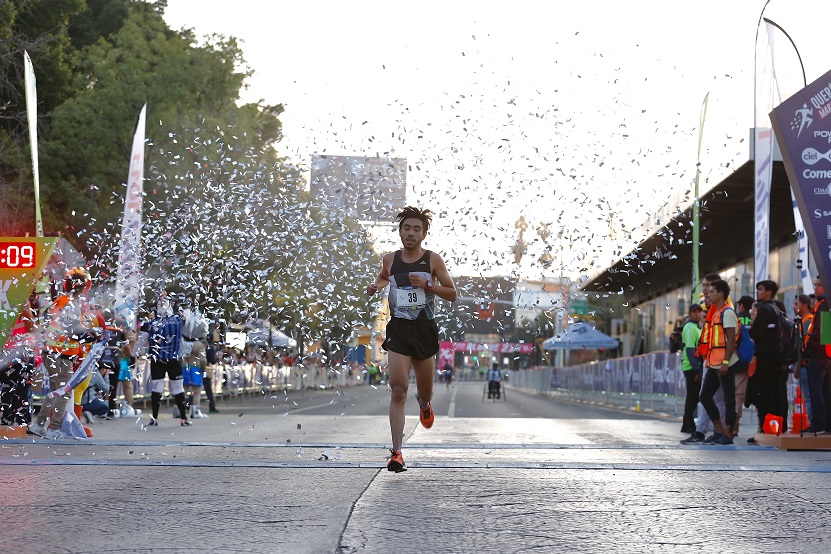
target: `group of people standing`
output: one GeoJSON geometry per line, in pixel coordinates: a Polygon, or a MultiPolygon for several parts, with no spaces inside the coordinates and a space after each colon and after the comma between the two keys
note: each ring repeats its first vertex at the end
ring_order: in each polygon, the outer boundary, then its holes
{"type": "MultiPolygon", "coordinates": [[[[781,417],[781,432],[787,431],[789,403],[787,389],[791,373],[798,378],[804,395],[808,398],[810,425],[801,433],[817,435],[831,431],[831,358],[825,346],[820,344],[821,326],[820,312],[828,311],[824,288],[819,277],[814,283],[814,296],[797,295],[794,304],[795,321],[789,321],[784,303],[776,299],[778,284],[771,280],[760,281],[756,287],[756,298],[742,296],[735,307],[730,297],[730,287],[717,273],[705,275],[702,281],[702,304],[691,304],[688,317],[681,330],[682,369],[686,380],[687,391],[681,432],[691,434],[682,444],[731,444],[738,435],[743,407],[755,406],[758,416],[756,432],[764,432],[764,424],[769,415],[781,417]],[[752,341],[752,351],[749,345],[741,345],[745,341],[752,341]],[[714,433],[705,436],[711,425],[714,433]],[[693,417],[698,405],[698,420],[693,417]]],[[[755,444],[755,433],[747,442],[755,444]]]]}
{"type": "Polygon", "coordinates": [[[217,333],[182,297],[176,306],[165,291],[160,294],[155,310],[148,312],[138,332],[118,326],[113,309],[103,309],[88,299],[92,280],[83,268],[72,268],[54,292],[51,304],[44,310],[39,309],[37,296],[33,295],[24,305],[11,337],[4,346],[0,370],[3,388],[2,407],[3,424],[26,425],[29,433],[52,439],[79,438],[93,435],[92,428],[82,424],[124,415],[128,416],[142,413],[133,408],[133,377],[139,360],[150,369],[152,416],[147,426],[158,426],[159,411],[166,380],[177,407],[181,426],[190,426],[192,419],[206,418],[199,408],[201,389],[205,387],[210,412],[216,412],[209,366],[218,362],[215,341],[217,333]],[[32,385],[39,382],[42,390],[42,406],[36,413],[31,405],[32,385]],[[119,386],[124,398],[122,404],[117,401],[119,386]]]}

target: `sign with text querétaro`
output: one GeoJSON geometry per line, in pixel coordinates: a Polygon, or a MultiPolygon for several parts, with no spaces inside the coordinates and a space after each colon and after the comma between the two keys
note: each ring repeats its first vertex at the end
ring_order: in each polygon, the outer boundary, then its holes
{"type": "Polygon", "coordinates": [[[773,128],[781,150],[787,174],[806,228],[810,248],[814,256],[822,282],[828,287],[831,274],[831,70],[821,77],[777,106],[770,114],[773,128]]]}

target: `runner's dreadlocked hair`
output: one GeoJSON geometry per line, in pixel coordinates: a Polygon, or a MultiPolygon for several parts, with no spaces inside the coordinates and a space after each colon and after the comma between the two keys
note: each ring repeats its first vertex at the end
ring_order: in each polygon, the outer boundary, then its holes
{"type": "Polygon", "coordinates": [[[420,220],[423,224],[425,234],[428,232],[433,213],[428,209],[422,210],[418,208],[410,206],[406,206],[396,217],[399,222],[399,230],[402,228],[404,219],[413,218],[420,220]]]}

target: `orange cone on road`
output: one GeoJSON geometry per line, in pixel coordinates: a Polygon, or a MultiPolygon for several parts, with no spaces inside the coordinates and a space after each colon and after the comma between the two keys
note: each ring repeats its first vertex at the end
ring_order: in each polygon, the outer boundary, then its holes
{"type": "Polygon", "coordinates": [[[791,428],[792,433],[799,434],[810,425],[809,424],[804,402],[804,398],[801,391],[801,387],[798,386],[796,392],[792,417],[791,428]]]}

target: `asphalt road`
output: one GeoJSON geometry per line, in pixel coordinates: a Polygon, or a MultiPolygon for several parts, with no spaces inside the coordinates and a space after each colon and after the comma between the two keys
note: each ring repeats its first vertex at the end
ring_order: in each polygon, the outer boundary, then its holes
{"type": "Polygon", "coordinates": [[[163,415],[158,428],[144,428],[141,418],[116,420],[94,426],[95,437],[88,441],[57,442],[34,439],[5,442],[0,449],[0,492],[3,496],[4,531],[0,535],[0,551],[83,552],[548,552],[560,550],[579,552],[698,552],[821,551],[827,534],[823,524],[831,510],[831,452],[785,452],[738,443],[732,447],[682,447],[678,422],[648,415],[553,401],[508,388],[506,401],[483,401],[481,381],[435,390],[436,423],[430,431],[420,427],[411,393],[403,452],[410,470],[397,475],[384,470],[389,438],[386,387],[366,387],[242,398],[220,404],[222,413],[183,429],[170,415],[163,415]]]}

